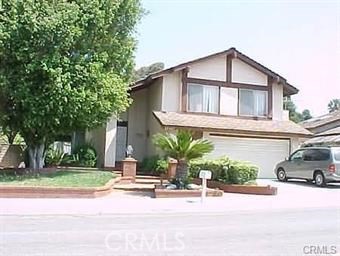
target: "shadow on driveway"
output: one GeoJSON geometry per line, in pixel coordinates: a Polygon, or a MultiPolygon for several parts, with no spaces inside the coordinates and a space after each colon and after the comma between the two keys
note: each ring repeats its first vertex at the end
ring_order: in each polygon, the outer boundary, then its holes
{"type": "Polygon", "coordinates": [[[277,180],[271,180],[273,183],[274,184],[282,185],[287,184],[300,186],[317,189],[340,189],[340,183],[328,183],[326,187],[318,187],[313,183],[315,182],[307,182],[303,180],[293,179],[292,179],[285,182],[281,182],[277,180]]]}

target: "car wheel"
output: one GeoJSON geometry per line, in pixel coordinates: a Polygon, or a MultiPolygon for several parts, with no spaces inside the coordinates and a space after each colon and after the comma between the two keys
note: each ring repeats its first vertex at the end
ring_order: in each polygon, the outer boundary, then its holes
{"type": "Polygon", "coordinates": [[[315,185],[319,187],[324,187],[326,184],[324,176],[321,172],[317,172],[315,175],[314,179],[315,181],[315,185]]]}
{"type": "Polygon", "coordinates": [[[287,177],[285,172],[283,168],[279,168],[277,172],[277,179],[282,182],[283,182],[287,181],[287,177]]]}

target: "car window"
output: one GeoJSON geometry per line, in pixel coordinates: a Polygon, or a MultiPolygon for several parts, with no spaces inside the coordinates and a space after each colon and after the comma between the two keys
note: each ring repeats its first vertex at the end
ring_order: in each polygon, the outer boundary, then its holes
{"type": "Polygon", "coordinates": [[[303,151],[304,150],[300,150],[294,153],[290,156],[290,160],[300,160],[302,159],[303,151]]]}
{"type": "Polygon", "coordinates": [[[330,156],[330,151],[327,149],[307,149],[303,154],[303,160],[306,161],[324,161],[329,160],[330,156]]]}
{"type": "Polygon", "coordinates": [[[334,158],[336,161],[340,161],[340,150],[335,150],[334,153],[334,158]]]}

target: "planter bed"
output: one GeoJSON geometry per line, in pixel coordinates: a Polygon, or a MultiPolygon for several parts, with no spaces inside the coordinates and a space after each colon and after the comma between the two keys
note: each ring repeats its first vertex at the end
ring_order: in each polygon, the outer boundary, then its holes
{"type": "Polygon", "coordinates": [[[94,198],[104,196],[111,193],[114,184],[120,181],[120,176],[112,179],[103,186],[97,187],[64,187],[28,186],[24,186],[0,185],[0,198],[94,198]]]}
{"type": "MultiPolygon", "coordinates": [[[[193,197],[201,197],[201,190],[169,190],[165,189],[165,186],[157,185],[155,185],[154,194],[155,194],[155,198],[174,198],[193,197]]],[[[218,189],[207,189],[207,191],[206,195],[209,197],[219,197],[223,196],[223,191],[222,191],[218,189]]]]}
{"type": "MultiPolygon", "coordinates": [[[[231,184],[227,184],[217,181],[208,181],[207,186],[210,188],[217,188],[225,192],[230,193],[252,194],[259,195],[276,195],[277,193],[277,188],[275,187],[271,187],[270,185],[266,186],[252,185],[243,185],[231,184]]],[[[194,183],[198,185],[201,185],[201,180],[199,179],[194,179],[193,182],[194,183]]]]}

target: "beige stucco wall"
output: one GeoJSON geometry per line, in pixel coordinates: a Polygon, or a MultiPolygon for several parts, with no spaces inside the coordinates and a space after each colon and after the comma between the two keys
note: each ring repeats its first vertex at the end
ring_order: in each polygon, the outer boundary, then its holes
{"type": "MultiPolygon", "coordinates": [[[[162,111],[173,111],[175,112],[180,111],[181,101],[181,77],[182,79],[181,71],[178,71],[164,76],[163,79],[162,94],[162,98],[161,107],[162,111]]],[[[156,84],[152,86],[160,86],[156,84]]],[[[160,83],[161,80],[157,82],[160,83]]]]}
{"type": "Polygon", "coordinates": [[[146,151],[146,143],[147,133],[146,135],[147,128],[148,94],[148,88],[136,91],[131,94],[133,101],[128,111],[128,144],[133,146],[134,150],[133,156],[138,160],[142,160],[144,158],[146,151]]]}
{"type": "MultiPolygon", "coordinates": [[[[163,128],[153,114],[153,111],[158,111],[162,110],[162,104],[163,106],[162,97],[163,99],[165,85],[162,83],[162,79],[158,79],[154,85],[148,88],[148,95],[147,118],[147,130],[146,145],[146,149],[144,157],[146,156],[150,156],[158,154],[159,152],[153,144],[152,140],[153,136],[157,133],[163,132],[163,128]]],[[[178,92],[175,85],[175,81],[178,80],[178,76],[170,76],[169,80],[165,80],[170,86],[166,91],[169,95],[169,97],[172,97],[175,104],[178,92]],[[170,92],[171,89],[176,90],[176,93],[170,92]]],[[[167,104],[164,105],[168,107],[166,111],[171,111],[171,101],[167,100],[167,104]]],[[[179,87],[179,82],[176,86],[179,87]]],[[[177,104],[178,108],[178,106],[178,99],[177,104]]]]}
{"type": "Polygon", "coordinates": [[[23,160],[23,153],[22,146],[20,145],[16,145],[0,144],[0,167],[18,167],[23,160]]]}
{"type": "Polygon", "coordinates": [[[221,92],[220,107],[220,111],[222,115],[237,115],[238,105],[238,89],[234,88],[227,88],[221,87],[221,92]]]}
{"type": "Polygon", "coordinates": [[[272,97],[272,108],[273,106],[272,116],[273,120],[283,120],[283,86],[276,83],[273,83],[272,90],[273,90],[272,97]]]}
{"type": "Polygon", "coordinates": [[[212,58],[193,64],[189,66],[189,70],[188,77],[207,79],[213,80],[226,81],[226,57],[227,56],[223,55],[222,56],[218,56],[214,58],[212,58]]]}
{"type": "Polygon", "coordinates": [[[244,83],[260,85],[267,86],[267,75],[266,75],[250,66],[242,61],[238,59],[234,58],[233,60],[232,58],[232,82],[240,83],[244,83]]]}

